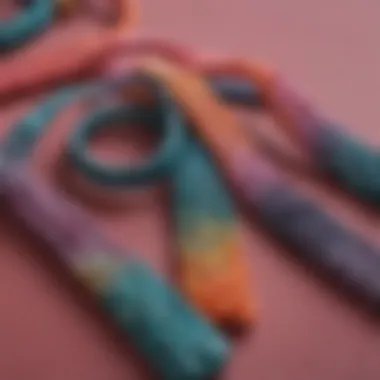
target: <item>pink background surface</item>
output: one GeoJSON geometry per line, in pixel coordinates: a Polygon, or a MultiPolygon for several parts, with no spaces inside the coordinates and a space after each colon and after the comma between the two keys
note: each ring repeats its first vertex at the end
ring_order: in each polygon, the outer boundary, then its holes
{"type": "MultiPolygon", "coordinates": [[[[157,37],[170,38],[208,50],[234,55],[266,59],[286,73],[289,79],[330,116],[351,126],[352,132],[374,143],[380,143],[378,104],[380,96],[378,3],[370,0],[273,1],[267,0],[198,0],[186,1],[164,0],[142,0],[142,21],[138,33],[157,37]]],[[[261,310],[260,321],[255,331],[235,345],[233,359],[221,378],[228,380],[291,380],[357,380],[376,380],[380,378],[380,362],[378,358],[380,346],[379,325],[335,293],[331,288],[288,260],[281,250],[247,222],[245,226],[252,270],[252,282],[261,310]]],[[[96,310],[44,255],[43,249],[2,210],[0,221],[0,380],[99,380],[144,379],[149,377],[132,359],[132,355],[117,333],[100,317],[96,310]]],[[[97,217],[100,226],[123,246],[142,252],[158,270],[165,271],[170,260],[168,252],[172,252],[169,209],[164,205],[165,191],[159,189],[135,194],[124,194],[125,206],[111,210],[87,205],[88,211],[97,217]],[[151,231],[148,239],[144,233],[151,231]]],[[[365,211],[340,194],[309,178],[295,179],[297,186],[321,203],[353,228],[376,241],[380,218],[365,211]]],[[[36,170],[50,177],[65,133],[63,126],[45,140],[35,156],[36,170]]],[[[28,105],[31,101],[1,107],[0,118],[3,133],[28,105]]],[[[60,39],[73,37],[78,31],[73,27],[42,38],[39,43],[57,47],[60,39]]],[[[250,118],[249,123],[258,129],[266,124],[250,118]]],[[[65,116],[60,125],[70,126],[69,116],[65,116]]]]}

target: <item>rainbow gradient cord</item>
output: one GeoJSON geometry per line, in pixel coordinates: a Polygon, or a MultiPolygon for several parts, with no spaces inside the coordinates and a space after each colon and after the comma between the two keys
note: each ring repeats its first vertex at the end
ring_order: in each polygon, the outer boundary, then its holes
{"type": "Polygon", "coordinates": [[[376,174],[380,166],[379,152],[374,148],[354,138],[340,126],[325,117],[291,87],[284,77],[267,66],[242,59],[227,59],[208,64],[202,65],[202,72],[209,75],[229,75],[244,81],[252,86],[252,90],[246,92],[245,101],[239,103],[246,106],[257,90],[261,94],[262,102],[261,106],[274,116],[277,123],[311,160],[318,171],[335,181],[341,187],[367,203],[378,206],[380,201],[380,179],[376,174]]]}
{"type": "MultiPolygon", "coordinates": [[[[310,263],[315,268],[346,289],[349,295],[358,297],[368,306],[378,312],[380,308],[380,251],[353,233],[346,229],[335,219],[309,200],[289,187],[285,180],[274,166],[263,160],[258,148],[252,139],[238,124],[221,100],[215,97],[215,88],[209,86],[203,75],[212,71],[215,76],[219,74],[233,74],[225,68],[232,65],[220,63],[218,71],[213,63],[204,73],[194,67],[185,67],[157,58],[144,61],[140,69],[161,80],[172,92],[188,117],[199,138],[205,142],[223,171],[231,186],[246,205],[271,235],[290,248],[301,259],[310,263]]],[[[311,141],[314,129],[311,125],[304,141],[311,141]]]]}
{"type": "MultiPolygon", "coordinates": [[[[67,265],[72,272],[93,294],[101,306],[164,379],[171,380],[183,379],[198,380],[211,378],[219,372],[229,355],[229,344],[219,331],[215,329],[174,290],[133,254],[125,255],[119,247],[111,243],[94,228],[90,219],[58,191],[51,188],[33,173],[27,161],[42,133],[59,110],[74,101],[92,94],[108,94],[119,87],[124,87],[128,84],[121,80],[117,83],[108,81],[70,88],[53,95],[17,124],[3,144],[0,174],[0,189],[16,215],[33,231],[50,245],[67,265]]],[[[127,104],[110,114],[115,118],[123,116],[124,122],[137,121],[151,127],[163,128],[164,136],[157,157],[143,168],[132,169],[128,176],[124,171],[123,180],[129,179],[130,183],[137,184],[147,183],[169,175],[188,149],[192,149],[190,142],[185,150],[181,144],[186,143],[184,126],[181,115],[176,107],[152,81],[144,81],[144,86],[155,89],[156,106],[127,104]]],[[[76,134],[72,138],[68,154],[80,168],[80,155],[74,157],[80,147],[80,135],[76,134]]],[[[112,170],[106,172],[106,177],[98,177],[92,172],[85,172],[89,176],[93,175],[100,181],[116,178],[112,170]]],[[[206,154],[203,159],[209,174],[213,172],[206,154]]],[[[102,113],[111,122],[106,113],[116,109],[108,108],[102,113]]],[[[215,185],[220,181],[215,176],[215,185]]]]}
{"type": "MultiPolygon", "coordinates": [[[[303,151],[312,161],[316,169],[333,180],[339,185],[353,194],[359,199],[374,205],[378,205],[380,197],[380,181],[376,175],[379,165],[379,157],[378,150],[354,138],[338,124],[325,117],[293,88],[281,74],[277,72],[268,65],[242,58],[207,59],[189,48],[171,42],[152,39],[141,39],[136,41],[130,41],[119,47],[120,55],[124,53],[128,54],[132,51],[145,55],[154,55],[179,64],[187,68],[191,67],[215,84],[223,82],[223,97],[230,102],[250,108],[267,110],[274,117],[278,125],[303,151]]],[[[117,62],[109,64],[107,71],[118,70],[117,54],[109,59],[117,62]]]]}
{"type": "MultiPolygon", "coordinates": [[[[180,126],[185,122],[177,122],[170,113],[166,113],[166,106],[153,112],[148,112],[127,102],[127,104],[95,111],[82,121],[70,141],[68,149],[68,156],[81,174],[89,180],[102,186],[118,188],[125,186],[145,185],[164,178],[169,179],[173,185],[173,210],[179,255],[178,259],[180,284],[184,293],[199,310],[218,324],[246,327],[254,322],[256,314],[251,295],[247,259],[240,235],[238,218],[232,199],[207,150],[194,138],[189,130],[180,126]],[[150,129],[158,129],[165,137],[155,156],[142,168],[113,168],[100,163],[88,154],[87,144],[91,137],[114,122],[128,123],[131,121],[148,124],[150,129]],[[198,267],[196,274],[190,269],[194,266],[198,267]],[[227,289],[233,289],[231,295],[227,294],[227,289]]],[[[16,151],[26,157],[31,146],[24,143],[27,135],[25,125],[13,131],[8,144],[14,156],[16,151]]],[[[39,112],[39,116],[53,113],[47,108],[39,112]]],[[[129,86],[124,86],[127,92],[129,86]]],[[[114,86],[119,80],[115,79],[114,86]]]]}
{"type": "Polygon", "coordinates": [[[162,119],[155,117],[151,128],[164,128],[164,139],[156,154],[144,168],[110,168],[90,157],[87,148],[88,142],[93,135],[106,128],[111,123],[127,121],[143,121],[142,116],[148,110],[133,109],[130,101],[123,106],[95,112],[78,127],[69,146],[69,155],[74,166],[89,180],[103,186],[117,187],[150,183],[164,176],[172,183],[173,204],[172,209],[175,224],[177,249],[179,256],[174,259],[179,266],[179,282],[184,295],[201,311],[218,324],[246,327],[252,324],[256,316],[250,291],[247,259],[242,242],[237,216],[232,199],[208,152],[188,130],[183,130],[170,120],[170,114],[162,119]]]}

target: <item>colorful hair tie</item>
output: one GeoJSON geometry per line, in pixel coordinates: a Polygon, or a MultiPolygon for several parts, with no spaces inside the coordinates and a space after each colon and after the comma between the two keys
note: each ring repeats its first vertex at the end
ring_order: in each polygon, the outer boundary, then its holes
{"type": "MultiPolygon", "coordinates": [[[[118,247],[110,243],[93,228],[91,222],[70,202],[57,192],[56,193],[30,172],[26,159],[48,123],[62,107],[79,98],[99,92],[107,91],[124,84],[106,83],[102,82],[86,87],[73,87],[50,98],[19,123],[3,144],[3,162],[0,170],[1,188],[16,215],[24,221],[31,230],[38,234],[54,248],[72,271],[92,292],[110,316],[121,328],[147,358],[164,379],[172,380],[183,379],[196,380],[214,377],[228,358],[228,345],[224,338],[194,311],[166,284],[145,265],[131,255],[124,256],[118,247]]],[[[156,122],[157,113],[173,124],[165,133],[177,136],[172,145],[177,144],[184,128],[181,115],[173,102],[163,96],[160,87],[156,85],[153,90],[156,109],[144,107],[144,113],[130,107],[131,114],[127,114],[128,104],[121,114],[116,112],[114,117],[139,117],[138,121],[154,122],[153,126],[159,126],[163,121],[156,122]]],[[[162,150],[173,155],[172,159],[185,157],[186,149],[162,150]]],[[[173,167],[173,162],[165,158],[161,163],[161,169],[153,176],[153,180],[165,173],[165,163],[173,167]]],[[[78,139],[74,137],[71,153],[75,155],[77,149],[81,149],[78,139]]],[[[205,157],[204,162],[209,174],[212,170],[209,162],[205,157]]],[[[104,185],[105,177],[94,177],[104,185]]],[[[144,86],[152,86],[152,81],[144,81],[144,86]]]]}

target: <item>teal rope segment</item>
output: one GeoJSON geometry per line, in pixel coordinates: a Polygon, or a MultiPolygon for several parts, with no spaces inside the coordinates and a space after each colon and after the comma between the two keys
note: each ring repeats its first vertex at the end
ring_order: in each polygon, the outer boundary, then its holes
{"type": "Polygon", "coordinates": [[[18,48],[29,42],[47,29],[53,22],[56,9],[56,1],[52,0],[31,0],[27,1],[24,1],[23,9],[10,20],[0,21],[0,53],[5,53],[18,48]]]}
{"type": "Polygon", "coordinates": [[[186,150],[187,141],[183,118],[178,109],[168,102],[158,107],[137,106],[131,103],[106,109],[101,109],[91,114],[76,128],[69,141],[67,151],[70,160],[76,169],[89,180],[102,186],[123,187],[147,185],[162,179],[170,177],[178,166],[182,159],[186,150]],[[117,167],[101,163],[88,152],[88,144],[93,136],[115,123],[123,123],[124,125],[139,124],[152,130],[157,129],[161,136],[160,144],[153,156],[145,163],[139,166],[117,167]]]}
{"type": "MultiPolygon", "coordinates": [[[[150,107],[127,103],[121,106],[102,108],[87,115],[70,137],[66,150],[67,155],[74,167],[87,179],[95,183],[105,186],[121,187],[133,185],[142,185],[152,183],[173,173],[185,151],[186,140],[185,122],[180,112],[162,88],[155,86],[154,90],[159,91],[157,98],[159,104],[150,107]],[[88,143],[95,134],[108,127],[112,122],[119,122],[125,124],[140,122],[151,130],[156,129],[163,134],[160,146],[154,155],[147,163],[140,167],[118,168],[101,163],[90,155],[88,151],[88,143]]],[[[31,113],[15,126],[3,144],[3,151],[6,159],[22,158],[27,159],[32,153],[36,145],[56,115],[67,106],[81,99],[106,93],[116,87],[122,86],[124,82],[122,78],[116,84],[112,81],[106,81],[69,87],[54,94],[42,103],[31,113]]],[[[153,81],[149,84],[153,86],[153,81]]]]}
{"type": "Polygon", "coordinates": [[[47,96],[28,114],[22,120],[18,121],[2,144],[2,151],[8,159],[19,158],[26,158],[31,155],[41,137],[46,133],[52,122],[64,108],[82,99],[85,99],[105,91],[115,84],[110,81],[100,81],[70,86],[59,90],[47,96]]]}
{"type": "Polygon", "coordinates": [[[142,353],[147,353],[152,366],[162,374],[164,380],[204,380],[214,378],[228,358],[230,353],[230,348],[226,339],[209,325],[204,319],[197,316],[191,307],[186,304],[176,292],[171,290],[160,278],[152,273],[145,265],[138,262],[121,265],[107,287],[100,296],[103,305],[119,324],[121,326],[125,326],[125,331],[142,353]],[[166,342],[166,347],[162,344],[166,342]]]}
{"type": "Polygon", "coordinates": [[[316,154],[316,158],[323,173],[330,177],[344,189],[355,195],[358,199],[377,207],[380,206],[380,156],[379,152],[363,143],[346,134],[335,129],[326,129],[323,133],[318,150],[316,154]]]}

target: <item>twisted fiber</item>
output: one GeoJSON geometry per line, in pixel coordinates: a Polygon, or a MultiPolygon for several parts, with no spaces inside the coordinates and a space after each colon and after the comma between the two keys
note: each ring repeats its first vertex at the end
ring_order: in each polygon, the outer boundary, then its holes
{"type": "MultiPolygon", "coordinates": [[[[79,86],[70,88],[51,97],[17,125],[3,145],[4,159],[0,173],[2,188],[15,213],[34,231],[50,243],[98,299],[108,313],[146,357],[163,378],[168,380],[209,378],[219,371],[228,356],[228,345],[221,335],[194,311],[167,285],[146,266],[138,261],[131,255],[124,257],[119,248],[110,243],[92,227],[92,222],[59,193],[55,192],[30,172],[30,168],[25,161],[49,122],[62,107],[75,100],[97,93],[105,93],[136,82],[129,80],[113,82],[105,81],[85,87],[79,86]]],[[[151,181],[157,180],[161,175],[167,175],[173,166],[173,161],[179,163],[188,149],[178,149],[178,144],[187,140],[177,138],[183,136],[184,126],[182,117],[163,89],[152,82],[145,80],[141,84],[150,88],[156,102],[155,107],[135,108],[125,105],[110,114],[113,118],[122,116],[126,121],[138,119],[142,122],[154,122],[153,126],[163,126],[166,130],[161,147],[172,156],[171,161],[164,160],[169,166],[161,165],[160,173],[145,171],[145,176],[152,176],[151,181]],[[166,122],[172,122],[173,126],[164,127],[166,122]],[[172,145],[177,145],[176,149],[170,151],[172,145]],[[177,136],[173,142],[173,133],[177,136]]],[[[78,137],[73,136],[70,157],[76,153],[77,170],[81,171],[78,137]]],[[[142,177],[131,172],[127,183],[139,184],[142,177]]],[[[107,182],[110,177],[95,177],[104,185],[116,185],[107,182]]],[[[103,116],[108,118],[111,107],[103,116]]],[[[201,166],[209,164],[206,159],[201,166]]]]}

